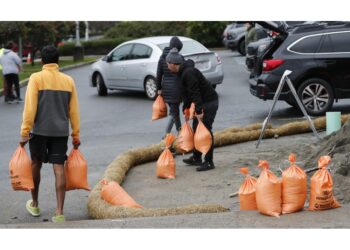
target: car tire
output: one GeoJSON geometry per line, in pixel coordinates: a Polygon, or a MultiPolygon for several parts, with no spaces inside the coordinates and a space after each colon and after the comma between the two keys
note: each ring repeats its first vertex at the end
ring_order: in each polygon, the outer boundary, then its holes
{"type": "Polygon", "coordinates": [[[145,80],[144,84],[144,88],[146,96],[150,99],[153,100],[157,97],[157,90],[156,79],[154,77],[150,76],[148,76],[145,80]]]}
{"type": "Polygon", "coordinates": [[[246,54],[245,41],[243,38],[239,43],[238,46],[238,52],[243,56],[247,55],[246,54]]]}
{"type": "Polygon", "coordinates": [[[97,73],[95,77],[95,81],[98,95],[101,96],[106,96],[108,93],[108,91],[105,85],[102,75],[99,73],[97,73]]]}
{"type": "Polygon", "coordinates": [[[312,78],[304,81],[300,86],[297,91],[298,95],[306,110],[309,115],[316,116],[324,115],[326,111],[328,111],[333,105],[334,99],[334,95],[333,90],[329,83],[325,80],[320,78],[312,78]]]}
{"type": "Polygon", "coordinates": [[[286,103],[291,106],[295,108],[298,108],[298,105],[296,101],[293,101],[285,100],[286,103]]]}

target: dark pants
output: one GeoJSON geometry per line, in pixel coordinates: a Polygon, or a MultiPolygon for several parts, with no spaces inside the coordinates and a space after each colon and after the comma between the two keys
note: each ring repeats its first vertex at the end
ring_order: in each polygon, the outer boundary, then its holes
{"type": "Polygon", "coordinates": [[[7,91],[6,96],[7,100],[10,99],[14,99],[13,92],[12,93],[12,88],[13,84],[15,86],[15,90],[16,92],[17,98],[20,98],[20,94],[19,79],[18,74],[5,74],[4,77],[6,81],[7,87],[7,91]]]}
{"type": "Polygon", "coordinates": [[[179,114],[179,109],[180,103],[167,103],[169,107],[169,118],[168,123],[166,129],[166,134],[171,132],[173,126],[175,123],[176,128],[177,132],[178,130],[178,133],[181,127],[181,122],[179,114]]]}
{"type": "MultiPolygon", "coordinates": [[[[214,139],[212,131],[212,125],[215,119],[219,104],[218,99],[203,104],[204,115],[203,116],[203,123],[205,126],[210,132],[212,136],[212,144],[210,149],[206,155],[205,154],[204,160],[208,162],[212,162],[213,160],[214,143],[214,139]]],[[[194,159],[201,159],[202,153],[196,150],[194,150],[193,155],[194,159]]],[[[193,128],[194,133],[195,132],[198,125],[198,119],[194,117],[192,126],[193,128]]]]}

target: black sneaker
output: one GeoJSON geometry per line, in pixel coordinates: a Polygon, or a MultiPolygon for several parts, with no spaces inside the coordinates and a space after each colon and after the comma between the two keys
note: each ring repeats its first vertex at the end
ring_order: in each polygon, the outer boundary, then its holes
{"type": "Polygon", "coordinates": [[[200,166],[195,169],[198,171],[207,171],[215,168],[215,166],[213,162],[209,162],[205,161],[205,162],[200,165],[200,166]]]}
{"type": "Polygon", "coordinates": [[[194,157],[192,156],[186,159],[183,159],[183,162],[189,165],[200,166],[202,164],[202,160],[200,159],[194,159],[194,157]]]}

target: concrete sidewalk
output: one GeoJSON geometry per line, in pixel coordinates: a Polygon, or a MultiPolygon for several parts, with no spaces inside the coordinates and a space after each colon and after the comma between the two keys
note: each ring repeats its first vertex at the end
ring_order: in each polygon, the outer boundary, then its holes
{"type": "Polygon", "coordinates": [[[48,222],[42,222],[42,218],[38,218],[27,224],[1,224],[0,228],[350,228],[350,204],[343,204],[341,208],[315,212],[307,211],[308,199],[306,202],[304,211],[287,215],[283,215],[279,218],[262,215],[256,211],[239,211],[239,204],[238,197],[230,198],[230,194],[238,190],[243,178],[239,171],[240,166],[245,165],[250,167],[252,175],[258,175],[260,171],[256,167],[258,160],[262,157],[269,160],[273,171],[279,176],[278,167],[286,167],[280,163],[287,159],[291,145],[300,145],[300,150],[304,150],[312,142],[316,142],[315,136],[311,133],[298,135],[263,140],[259,148],[255,149],[255,141],[222,147],[215,149],[215,158],[216,168],[211,171],[197,173],[193,167],[185,166],[182,162],[183,156],[176,156],[177,176],[175,180],[156,179],[155,172],[156,164],[153,162],[138,166],[130,170],[123,184],[126,191],[138,202],[147,208],[158,207],[175,207],[192,204],[220,204],[231,209],[230,212],[214,214],[197,214],[159,217],[129,218],[102,220],[91,220],[69,221],[69,213],[66,212],[67,222],[59,224],[48,222]],[[276,149],[285,153],[285,159],[279,159],[273,156],[276,149]]]}

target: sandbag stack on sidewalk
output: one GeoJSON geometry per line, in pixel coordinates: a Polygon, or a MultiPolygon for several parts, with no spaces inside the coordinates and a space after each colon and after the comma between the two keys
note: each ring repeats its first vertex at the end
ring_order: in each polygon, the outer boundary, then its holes
{"type": "MultiPolygon", "coordinates": [[[[253,197],[256,197],[256,206],[259,212],[263,214],[278,217],[282,214],[294,213],[303,210],[307,195],[307,176],[304,170],[296,165],[295,155],[293,153],[289,155],[290,166],[282,172],[282,178],[281,180],[269,170],[269,163],[265,160],[260,160],[258,165],[262,170],[256,184],[254,178],[248,175],[249,171],[247,168],[241,168],[240,171],[247,176],[240,188],[238,193],[240,201],[240,210],[254,210],[254,204],[253,197]]],[[[331,160],[330,156],[321,156],[318,162],[319,170],[311,177],[309,210],[315,211],[341,207],[335,198],[333,194],[333,184],[332,177],[327,167],[331,160]]]]}

